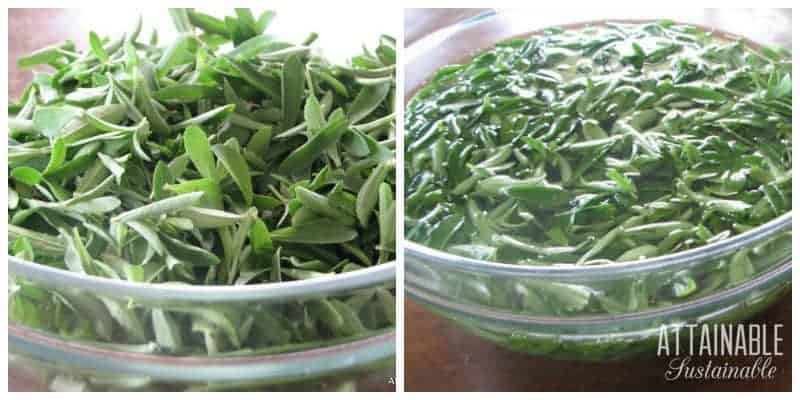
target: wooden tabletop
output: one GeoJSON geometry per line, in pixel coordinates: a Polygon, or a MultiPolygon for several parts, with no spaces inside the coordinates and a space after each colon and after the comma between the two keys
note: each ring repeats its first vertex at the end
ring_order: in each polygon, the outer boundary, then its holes
{"type": "MultiPolygon", "coordinates": [[[[668,358],[656,358],[636,361],[594,362],[561,361],[512,352],[463,331],[448,321],[432,314],[411,300],[405,302],[405,387],[406,391],[586,391],[791,391],[791,295],[786,297],[751,321],[755,323],[784,324],[781,335],[784,341],[784,355],[773,357],[773,364],[777,367],[776,378],[771,381],[758,380],[738,381],[703,380],[670,382],[664,379],[668,358]]],[[[732,365],[750,365],[753,359],[749,357],[696,357],[691,365],[701,365],[712,358],[717,366],[728,362],[732,365]]]]}

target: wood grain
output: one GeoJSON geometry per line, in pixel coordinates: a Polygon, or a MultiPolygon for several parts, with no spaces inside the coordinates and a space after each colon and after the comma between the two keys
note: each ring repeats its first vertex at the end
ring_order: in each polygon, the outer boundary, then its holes
{"type": "MultiPolygon", "coordinates": [[[[664,377],[668,359],[662,358],[602,363],[553,360],[509,351],[492,343],[466,333],[450,322],[432,314],[412,301],[405,301],[405,388],[409,391],[616,391],[791,391],[791,295],[786,297],[751,321],[755,323],[784,324],[781,335],[784,340],[784,356],[774,357],[773,362],[777,367],[776,378],[771,381],[756,380],[740,381],[667,381],[664,377]]],[[[747,365],[753,362],[750,357],[713,357],[715,364],[747,365]]],[[[701,364],[710,358],[698,357],[693,365],[701,364]]]]}

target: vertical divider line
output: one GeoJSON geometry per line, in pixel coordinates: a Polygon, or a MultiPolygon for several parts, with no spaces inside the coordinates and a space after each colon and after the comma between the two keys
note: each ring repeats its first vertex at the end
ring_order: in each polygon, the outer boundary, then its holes
{"type": "Polygon", "coordinates": [[[395,101],[395,134],[396,146],[395,150],[396,164],[396,231],[396,312],[396,367],[395,378],[396,392],[405,393],[404,380],[404,371],[405,361],[404,352],[405,324],[404,301],[405,297],[404,288],[404,201],[405,197],[404,176],[404,139],[405,131],[404,126],[405,96],[405,50],[404,41],[405,33],[404,18],[405,8],[400,8],[397,13],[398,25],[396,31],[399,32],[397,51],[397,57],[395,73],[396,89],[396,99],[400,96],[401,101],[395,101]]]}

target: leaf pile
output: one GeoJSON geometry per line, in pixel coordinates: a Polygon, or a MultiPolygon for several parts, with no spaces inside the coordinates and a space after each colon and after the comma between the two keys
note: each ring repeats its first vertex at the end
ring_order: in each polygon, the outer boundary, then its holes
{"type": "MultiPolygon", "coordinates": [[[[257,17],[244,8],[222,20],[187,8],[169,11],[180,34],[174,42],[160,44],[156,32],[144,40],[141,18],[130,33],[110,41],[90,32],[90,51],[81,52],[70,42],[49,46],[18,60],[18,67],[51,66],[55,73],[37,72],[18,103],[9,104],[9,235],[11,255],[80,274],[152,284],[242,285],[307,279],[353,271],[395,259],[394,149],[395,41],[384,35],[375,51],[365,49],[347,65],[332,65],[312,47],[316,34],[296,45],[264,33],[275,13],[268,11],[257,17]]],[[[362,335],[394,324],[394,289],[377,287],[333,298],[272,304],[239,304],[215,307],[164,305],[158,307],[97,297],[67,289],[46,289],[17,278],[11,287],[9,319],[81,340],[119,343],[141,351],[179,354],[273,352],[323,345],[323,340],[362,335]]]]}

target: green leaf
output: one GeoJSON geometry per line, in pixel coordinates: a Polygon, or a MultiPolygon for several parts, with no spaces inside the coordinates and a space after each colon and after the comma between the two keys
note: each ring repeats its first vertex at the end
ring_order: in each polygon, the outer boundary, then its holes
{"type": "Polygon", "coordinates": [[[344,325],[345,321],[341,314],[337,310],[329,301],[322,299],[324,300],[318,300],[311,304],[309,308],[315,317],[324,324],[326,328],[332,331],[340,331],[344,325]]]}
{"type": "Polygon", "coordinates": [[[573,246],[540,246],[521,240],[517,238],[505,235],[495,235],[492,240],[497,244],[503,246],[509,246],[522,251],[537,255],[549,257],[576,253],[580,248],[573,246]]]}
{"type": "Polygon", "coordinates": [[[176,29],[179,33],[191,33],[192,29],[188,14],[188,9],[184,8],[173,8],[169,9],[169,13],[172,19],[174,25],[176,29]]]}
{"type": "Polygon", "coordinates": [[[197,206],[204,207],[208,207],[216,209],[221,209],[224,207],[222,193],[217,182],[208,178],[202,178],[204,179],[188,180],[175,184],[169,184],[164,187],[169,191],[178,194],[185,194],[195,192],[202,192],[203,196],[197,204],[197,206]]]}
{"type": "Polygon", "coordinates": [[[89,36],[89,40],[91,49],[94,54],[100,61],[104,63],[108,62],[109,57],[105,50],[99,37],[94,31],[90,31],[89,36]]]}
{"type": "Polygon", "coordinates": [[[246,146],[246,150],[254,154],[258,155],[262,155],[266,153],[273,136],[273,131],[271,126],[266,126],[256,131],[251,137],[246,146]]]}
{"type": "Polygon", "coordinates": [[[81,238],[77,228],[74,228],[70,231],[62,230],[61,235],[66,243],[66,249],[64,255],[64,261],[68,269],[74,272],[88,274],[92,272],[92,259],[81,238]]]}
{"type": "Polygon", "coordinates": [[[319,133],[315,135],[304,144],[295,150],[287,157],[283,161],[278,168],[280,172],[289,173],[296,173],[305,169],[326,149],[337,141],[343,135],[346,130],[348,122],[345,118],[342,110],[337,110],[331,115],[327,124],[319,133]]]}
{"type": "Polygon", "coordinates": [[[276,198],[271,196],[259,195],[255,195],[254,201],[254,205],[260,210],[270,210],[283,205],[283,204],[280,200],[276,198]]]}
{"type": "Polygon", "coordinates": [[[68,210],[83,214],[90,214],[99,215],[111,213],[120,207],[122,203],[118,198],[111,196],[106,196],[102,197],[99,197],[83,200],[79,202],[72,202],[68,210]]]}
{"type": "Polygon", "coordinates": [[[156,229],[152,225],[138,221],[132,220],[134,221],[127,221],[126,224],[142,237],[147,243],[152,250],[160,256],[166,253],[165,247],[160,239],[156,229]]]}
{"type": "Polygon", "coordinates": [[[349,214],[341,210],[327,197],[316,193],[303,187],[298,186],[295,190],[297,197],[305,208],[306,206],[316,214],[339,221],[339,223],[350,226],[354,224],[355,222],[354,218],[349,214]]]}
{"type": "Polygon", "coordinates": [[[111,219],[111,223],[125,223],[142,219],[156,217],[185,209],[193,205],[203,196],[203,192],[192,192],[194,193],[183,194],[161,200],[132,210],[127,211],[116,216],[111,219]]]}
{"type": "Polygon", "coordinates": [[[146,341],[146,336],[144,324],[136,313],[134,309],[128,306],[125,302],[99,297],[99,298],[103,303],[111,316],[126,332],[132,341],[136,343],[142,343],[146,341]]]}
{"type": "Polygon", "coordinates": [[[734,254],[730,262],[729,280],[731,284],[742,282],[753,276],[756,272],[748,254],[748,250],[744,249],[734,254]]]}
{"type": "Polygon", "coordinates": [[[325,118],[318,100],[313,96],[309,96],[306,100],[304,111],[304,118],[309,131],[315,134],[322,130],[326,123],[325,118]]]}
{"type": "Polygon", "coordinates": [[[647,258],[650,258],[659,255],[659,250],[657,246],[651,245],[643,245],[641,246],[635,247],[627,251],[618,257],[616,261],[621,262],[635,261],[647,258]]]}
{"type": "Polygon", "coordinates": [[[713,88],[706,86],[687,85],[676,85],[672,88],[674,92],[682,96],[692,99],[716,102],[722,102],[727,100],[727,97],[721,92],[713,88]]]}
{"type": "Polygon", "coordinates": [[[261,257],[272,252],[273,246],[269,230],[266,224],[260,219],[255,219],[250,228],[249,236],[251,245],[256,256],[261,257]]]}
{"type": "Polygon", "coordinates": [[[396,209],[393,192],[390,185],[384,182],[380,184],[379,193],[379,216],[378,220],[380,229],[380,241],[381,247],[386,248],[394,247],[395,241],[395,229],[396,209]]]}
{"type": "Polygon", "coordinates": [[[191,103],[206,99],[220,96],[221,92],[215,88],[203,85],[193,84],[178,84],[166,87],[165,87],[155,92],[152,97],[159,101],[176,101],[186,103],[191,103]]]}
{"type": "Polygon", "coordinates": [[[34,126],[45,136],[49,138],[55,138],[60,135],[69,122],[83,115],[84,110],[80,108],[71,106],[42,106],[36,108],[33,118],[34,126]]]}
{"type": "Polygon", "coordinates": [[[33,261],[35,257],[34,249],[29,239],[25,237],[19,237],[14,241],[13,245],[12,254],[16,257],[21,258],[28,261],[33,261]]]}
{"type": "Polygon", "coordinates": [[[227,105],[221,106],[207,112],[185,120],[175,125],[174,124],[174,129],[181,129],[193,126],[194,125],[199,125],[215,123],[226,120],[233,112],[236,107],[232,103],[227,105]]]}
{"type": "Polygon", "coordinates": [[[266,10],[260,14],[258,19],[256,22],[255,27],[257,34],[262,34],[268,27],[271,23],[275,16],[275,12],[270,10],[266,10]]]}
{"type": "Polygon", "coordinates": [[[386,98],[391,88],[391,83],[386,83],[384,84],[366,86],[362,88],[348,110],[348,118],[351,124],[355,124],[370,115],[386,98]]]}
{"type": "Polygon", "coordinates": [[[166,350],[176,352],[180,351],[183,347],[183,340],[178,326],[171,315],[159,308],[154,308],[151,312],[151,319],[156,341],[158,345],[166,350]]]}
{"type": "Polygon", "coordinates": [[[173,178],[166,163],[160,160],[156,164],[153,174],[152,183],[152,189],[150,197],[153,200],[160,200],[165,197],[165,193],[166,185],[172,182],[173,178]]]}
{"type": "Polygon", "coordinates": [[[223,145],[218,144],[213,146],[213,151],[219,160],[225,167],[239,188],[244,198],[246,206],[250,206],[253,201],[253,189],[249,169],[247,163],[242,155],[241,149],[236,144],[235,139],[231,139],[223,145]]]}
{"type": "Polygon", "coordinates": [[[620,173],[614,169],[609,169],[607,172],[607,176],[615,182],[616,182],[620,189],[624,192],[632,194],[636,194],[636,188],[632,180],[626,176],[620,173]]]}
{"type": "Polygon", "coordinates": [[[334,244],[347,242],[356,238],[359,234],[353,229],[345,226],[333,220],[321,218],[299,226],[288,227],[274,230],[271,234],[273,241],[292,243],[319,244],[334,244]]]}
{"type": "Polygon", "coordinates": [[[17,167],[12,170],[10,175],[16,180],[30,186],[34,186],[39,184],[42,180],[42,174],[38,171],[30,167],[17,167]]]}
{"type": "Polygon", "coordinates": [[[71,42],[66,42],[66,43],[48,46],[33,52],[17,59],[17,68],[30,68],[38,65],[54,63],[64,56],[63,50],[73,50],[74,46],[71,42]]]}
{"type": "Polygon", "coordinates": [[[344,322],[338,332],[343,335],[349,336],[361,333],[367,330],[357,313],[345,303],[336,299],[330,299],[331,304],[341,316],[344,322]]]}
{"type": "MultiPolygon", "coordinates": [[[[182,35],[174,42],[164,50],[155,68],[159,76],[164,76],[172,69],[178,66],[194,61],[195,57],[196,49],[198,45],[197,41],[194,36],[186,35],[182,35]]],[[[189,27],[187,31],[192,30],[189,27]]],[[[187,26],[189,25],[187,21],[187,26]]]]}
{"type": "Polygon", "coordinates": [[[553,208],[561,206],[568,203],[573,199],[573,195],[558,185],[543,183],[522,182],[513,184],[507,187],[507,193],[513,198],[521,200],[534,207],[539,208],[553,208]]]}
{"type": "Polygon", "coordinates": [[[304,92],[305,78],[305,67],[301,61],[296,56],[292,55],[286,59],[283,65],[282,74],[282,94],[281,94],[283,113],[283,120],[282,122],[284,130],[295,125],[300,114],[303,99],[305,96],[304,92]]]}
{"type": "Polygon", "coordinates": [[[378,194],[380,186],[384,181],[393,164],[392,162],[384,162],[373,170],[359,191],[356,202],[356,214],[362,227],[366,227],[378,201],[378,194]]]}
{"type": "Polygon", "coordinates": [[[240,44],[227,54],[228,56],[239,61],[247,61],[252,59],[263,53],[280,49],[286,47],[286,43],[278,41],[274,36],[268,35],[259,35],[251,38],[240,44]]]}
{"type": "Polygon", "coordinates": [[[234,225],[242,221],[243,216],[219,210],[196,207],[189,207],[179,212],[180,216],[190,219],[196,228],[219,228],[234,225]]]}
{"type": "MultiPolygon", "coordinates": [[[[134,98],[136,99],[138,108],[135,109],[145,117],[147,122],[152,128],[155,133],[160,134],[167,134],[172,130],[167,123],[165,118],[156,106],[155,100],[152,97],[151,90],[147,81],[142,72],[136,76],[134,83],[134,98]]],[[[153,68],[145,62],[142,62],[138,70],[145,71],[153,68]]],[[[148,72],[152,75],[152,71],[148,72]]]]}
{"type": "Polygon", "coordinates": [[[103,164],[114,176],[118,185],[121,184],[122,177],[125,173],[125,168],[121,165],[114,159],[102,153],[97,153],[98,157],[103,164]]]}
{"type": "Polygon", "coordinates": [[[228,316],[221,312],[216,310],[205,308],[178,308],[172,307],[169,311],[191,315],[193,317],[207,322],[218,328],[225,333],[226,337],[234,346],[239,347],[240,345],[240,340],[236,329],[228,316]]]}
{"type": "Polygon", "coordinates": [[[193,266],[202,266],[215,265],[220,263],[219,257],[207,250],[200,247],[194,246],[179,240],[173,238],[168,235],[160,234],[159,236],[164,245],[166,250],[173,256],[179,260],[184,261],[193,266]]]}
{"type": "Polygon", "coordinates": [[[224,21],[207,14],[201,13],[191,9],[187,9],[187,15],[191,24],[207,33],[223,36],[228,36],[228,31],[224,21]]]}
{"type": "Polygon", "coordinates": [[[216,174],[216,167],[211,147],[206,134],[199,126],[189,126],[184,132],[183,138],[185,150],[198,172],[204,177],[214,181],[217,179],[216,174]]]}
{"type": "Polygon", "coordinates": [[[281,96],[281,86],[279,82],[261,73],[246,62],[240,62],[227,57],[226,60],[248,84],[252,85],[256,89],[274,99],[279,99],[281,96]]]}

